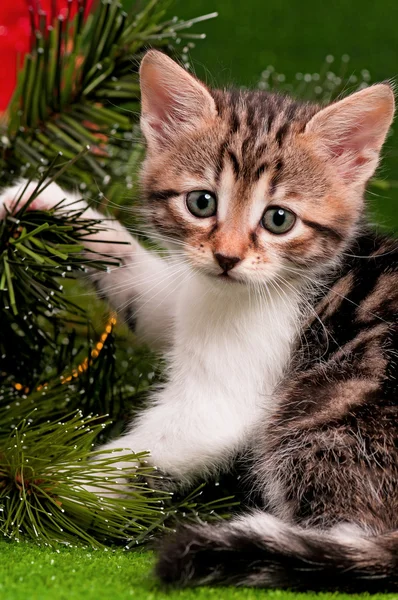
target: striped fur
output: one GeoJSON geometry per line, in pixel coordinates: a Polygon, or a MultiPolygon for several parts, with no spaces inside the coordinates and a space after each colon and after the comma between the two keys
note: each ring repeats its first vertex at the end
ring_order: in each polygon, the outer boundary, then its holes
{"type": "Polygon", "coordinates": [[[318,590],[356,592],[396,591],[398,587],[398,531],[379,535],[366,535],[358,529],[346,527],[329,531],[302,528],[296,525],[287,524],[268,514],[254,513],[225,524],[197,527],[191,526],[181,530],[175,538],[167,544],[156,567],[157,576],[165,583],[185,585],[229,585],[276,588],[288,588],[294,590],[318,590]]]}

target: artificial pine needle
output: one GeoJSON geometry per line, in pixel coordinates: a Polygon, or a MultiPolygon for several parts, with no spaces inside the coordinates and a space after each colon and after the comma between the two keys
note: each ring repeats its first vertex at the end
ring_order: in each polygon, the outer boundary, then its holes
{"type": "Polygon", "coordinates": [[[77,185],[91,201],[120,202],[127,188],[134,195],[142,151],[137,125],[139,104],[138,63],[149,43],[168,52],[189,36],[184,30],[208,16],[188,21],[162,21],[169,0],[151,0],[140,13],[127,14],[116,0],[102,0],[94,14],[85,19],[85,1],[78,0],[78,13],[63,20],[54,14],[50,29],[43,14],[37,20],[32,12],[32,48],[18,77],[18,84],[8,110],[9,121],[0,127],[0,175],[3,185],[15,183],[21,176],[27,178],[14,207],[14,214],[7,214],[0,224],[0,531],[12,540],[28,537],[45,544],[83,544],[98,548],[117,543],[133,548],[161,530],[174,528],[178,520],[216,519],[228,512],[233,504],[229,497],[209,504],[201,501],[202,486],[186,497],[177,499],[164,492],[152,491],[145,478],[155,481],[159,476],[146,460],[146,453],[125,455],[130,467],[123,472],[117,466],[120,456],[94,450],[97,443],[120,433],[133,412],[140,407],[151,384],[161,379],[161,364],[148,350],[137,345],[122,327],[115,332],[115,321],[94,298],[82,301],[87,292],[77,278],[91,270],[104,270],[118,265],[114,258],[92,253],[89,260],[84,253],[84,241],[101,228],[101,222],[86,218],[83,210],[62,202],[50,211],[30,210],[33,202],[54,180],[67,188],[77,185]],[[119,478],[129,477],[131,486],[122,499],[108,495],[119,478]],[[94,325],[89,318],[93,301],[101,322],[94,325]],[[37,181],[34,191],[25,199],[30,182],[37,181]],[[101,490],[100,494],[91,493],[88,486],[101,490]]]}

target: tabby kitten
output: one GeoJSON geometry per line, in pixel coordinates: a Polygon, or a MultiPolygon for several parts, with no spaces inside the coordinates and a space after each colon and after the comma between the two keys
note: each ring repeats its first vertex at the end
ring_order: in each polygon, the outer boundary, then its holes
{"type": "MultiPolygon", "coordinates": [[[[97,244],[95,249],[118,254],[123,268],[92,276],[101,295],[107,297],[144,341],[165,352],[168,365],[166,384],[152,393],[151,403],[122,438],[106,444],[107,449],[151,450],[151,459],[175,489],[231,469],[238,458],[246,460],[246,481],[262,498],[257,510],[219,524],[182,527],[161,551],[156,571],[162,581],[179,585],[228,584],[305,589],[398,590],[398,419],[397,374],[398,242],[377,235],[367,227],[364,218],[364,187],[378,165],[379,154],[393,118],[394,95],[387,83],[369,87],[324,108],[267,92],[210,90],[161,52],[149,51],[141,62],[142,129],[148,147],[142,178],[144,208],[155,239],[170,249],[167,261],[140,246],[121,225],[109,222],[108,240],[129,241],[129,246],[97,244]]],[[[64,193],[53,185],[37,200],[37,207],[53,205],[64,193]]],[[[10,207],[16,190],[7,190],[0,200],[10,207]]],[[[129,481],[121,480],[119,494],[129,481]]]]}

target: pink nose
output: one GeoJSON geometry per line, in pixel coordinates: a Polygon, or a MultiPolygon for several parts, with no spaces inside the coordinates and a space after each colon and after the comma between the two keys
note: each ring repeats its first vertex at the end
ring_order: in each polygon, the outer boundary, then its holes
{"type": "Polygon", "coordinates": [[[233,256],[227,256],[219,253],[215,253],[214,256],[220,266],[224,272],[226,272],[232,269],[235,265],[241,261],[241,258],[233,256]]]}

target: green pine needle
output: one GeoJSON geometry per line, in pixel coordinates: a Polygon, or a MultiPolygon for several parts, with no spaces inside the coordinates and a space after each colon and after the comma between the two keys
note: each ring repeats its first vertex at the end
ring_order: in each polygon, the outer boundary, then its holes
{"type": "MultiPolygon", "coordinates": [[[[76,277],[89,269],[105,269],[115,262],[108,256],[85,257],[84,240],[102,227],[100,222],[86,218],[83,210],[63,202],[49,211],[30,210],[31,203],[55,178],[65,188],[78,186],[85,196],[111,203],[135,192],[138,169],[143,155],[138,126],[139,103],[138,64],[148,46],[158,47],[173,55],[181,41],[204,37],[185,31],[214,14],[186,21],[163,19],[169,0],[149,0],[141,12],[125,13],[117,0],[102,0],[97,10],[84,21],[84,1],[77,0],[79,9],[74,19],[56,19],[48,30],[43,17],[34,25],[32,50],[26,57],[8,113],[9,122],[0,127],[0,178],[5,186],[13,183],[22,176],[39,182],[26,203],[26,188],[20,192],[15,211],[0,221],[0,467],[0,531],[9,538],[29,537],[40,543],[85,544],[95,548],[122,542],[127,548],[138,545],[160,531],[173,529],[179,520],[218,519],[226,516],[234,505],[230,497],[208,501],[202,499],[203,485],[181,499],[149,488],[145,478],[154,483],[160,477],[153,468],[145,464],[147,453],[126,453],[123,460],[131,465],[123,473],[115,464],[121,457],[110,453],[93,452],[93,446],[122,433],[134,410],[138,409],[150,385],[162,375],[159,361],[138,345],[120,328],[104,332],[105,312],[96,305],[97,314],[104,313],[95,327],[88,319],[89,306],[80,300],[77,305],[65,293],[65,288],[82,289],[76,277]],[[107,494],[123,475],[131,480],[131,489],[120,499],[107,494]],[[97,495],[87,490],[87,485],[103,491],[97,495]]],[[[182,50],[184,57],[193,44],[187,40],[182,50]]]]}
{"type": "Polygon", "coordinates": [[[155,469],[145,464],[148,456],[146,452],[118,454],[97,451],[91,455],[96,459],[88,463],[87,457],[100,431],[106,425],[97,417],[83,417],[81,412],[65,417],[61,420],[34,426],[35,415],[33,411],[31,417],[25,419],[14,429],[5,442],[0,457],[0,531],[7,537],[19,540],[23,536],[28,536],[40,543],[52,544],[60,542],[67,544],[83,543],[95,548],[119,542],[130,547],[144,542],[155,533],[173,528],[177,520],[196,521],[202,518],[210,520],[225,517],[233,504],[229,498],[200,505],[198,501],[202,486],[180,501],[172,503],[170,493],[151,490],[143,479],[148,476],[155,481],[158,476],[155,469]],[[121,498],[113,497],[114,488],[122,477],[128,477],[131,487],[121,498]],[[122,469],[114,464],[122,459],[131,465],[122,469]],[[98,490],[95,494],[85,487],[92,486],[98,490]]]}
{"type": "MultiPolygon", "coordinates": [[[[47,28],[43,18],[32,31],[32,48],[19,75],[17,87],[8,109],[9,121],[0,131],[0,175],[4,182],[10,182],[27,170],[43,170],[54,157],[61,153],[64,157],[71,159],[89,144],[90,150],[81,161],[69,166],[59,179],[60,183],[67,187],[75,186],[76,182],[96,193],[98,184],[108,197],[128,157],[140,143],[137,126],[140,96],[138,78],[138,66],[143,54],[149,45],[174,54],[173,46],[193,37],[185,31],[200,22],[214,17],[216,13],[185,21],[174,19],[164,22],[164,15],[170,0],[151,0],[140,13],[132,11],[127,15],[118,0],[101,0],[94,12],[83,19],[84,8],[80,1],[76,16],[65,20],[61,17],[55,18],[51,28],[47,28]]],[[[124,170],[123,177],[133,175],[124,170]]]]}
{"type": "Polygon", "coordinates": [[[62,420],[36,426],[32,425],[32,418],[26,419],[11,433],[0,456],[0,499],[1,507],[0,530],[9,537],[18,538],[23,534],[40,541],[74,543],[80,540],[95,547],[108,543],[137,537],[162,519],[163,510],[160,506],[168,495],[164,493],[153,492],[138,478],[153,470],[144,466],[134,472],[134,465],[145,460],[146,453],[123,455],[123,460],[132,464],[128,474],[134,486],[124,499],[107,497],[106,493],[123,474],[113,465],[118,458],[110,454],[96,455],[96,462],[87,463],[87,457],[96,437],[103,426],[98,418],[85,417],[78,413],[62,420]],[[95,486],[104,491],[101,497],[85,489],[85,485],[95,486]]]}
{"type": "Polygon", "coordinates": [[[35,349],[42,352],[41,343],[46,344],[50,339],[43,330],[50,331],[49,323],[53,329],[66,312],[84,319],[84,311],[65,297],[63,280],[75,279],[78,273],[83,273],[90,269],[105,269],[112,265],[118,264],[114,259],[100,255],[94,258],[87,258],[84,253],[84,241],[87,236],[101,230],[101,221],[85,218],[83,210],[73,205],[67,206],[64,201],[50,211],[30,211],[26,209],[48,183],[41,180],[31,197],[24,206],[17,207],[17,211],[0,221],[0,327],[2,334],[0,341],[0,355],[4,355],[3,370],[14,372],[12,365],[18,365],[22,356],[30,357],[35,349]]]}

